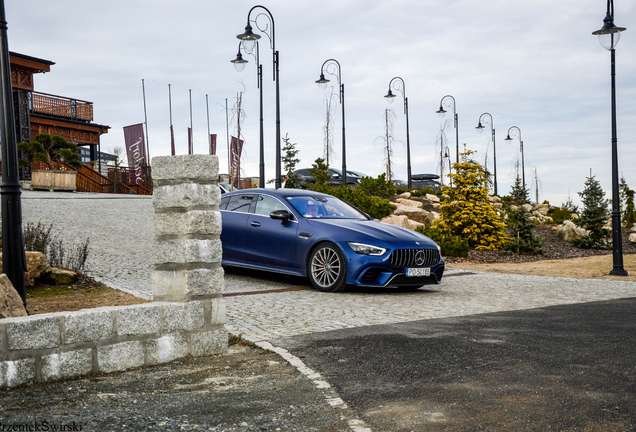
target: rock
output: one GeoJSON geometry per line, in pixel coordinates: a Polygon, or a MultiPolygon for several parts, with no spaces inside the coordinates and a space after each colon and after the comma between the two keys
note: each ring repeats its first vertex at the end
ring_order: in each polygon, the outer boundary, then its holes
{"type": "Polygon", "coordinates": [[[636,233],[636,223],[635,223],[630,230],[630,232],[632,232],[636,233]]]}
{"type": "Polygon", "coordinates": [[[587,236],[588,235],[588,231],[575,225],[572,221],[566,220],[561,227],[556,233],[565,241],[569,241],[587,236]]]}
{"type": "Polygon", "coordinates": [[[405,206],[416,207],[422,208],[424,206],[421,202],[413,200],[403,198],[399,198],[395,201],[405,206]]]}
{"type": "Polygon", "coordinates": [[[405,192],[397,196],[401,197],[399,198],[403,198],[407,199],[411,197],[411,193],[409,192],[405,192]]]}
{"type": "MultiPolygon", "coordinates": [[[[33,287],[37,279],[51,272],[51,267],[43,253],[31,251],[25,252],[27,264],[27,271],[25,274],[25,285],[28,287],[33,287]]],[[[2,253],[0,253],[0,274],[2,271],[2,253]]]]}
{"type": "Polygon", "coordinates": [[[503,203],[499,202],[492,202],[492,204],[493,208],[498,209],[502,209],[503,207],[503,203]]]}
{"type": "Polygon", "coordinates": [[[510,205],[509,208],[510,211],[513,212],[511,211],[516,211],[519,207],[515,205],[510,205]]]}
{"type": "Polygon", "coordinates": [[[501,199],[499,197],[495,196],[489,196],[489,201],[492,203],[501,203],[501,199]]]}
{"type": "Polygon", "coordinates": [[[530,204],[523,204],[522,207],[528,212],[532,212],[533,210],[533,206],[530,204]]]}
{"type": "Polygon", "coordinates": [[[631,234],[630,234],[628,238],[628,240],[632,243],[636,243],[636,232],[635,232],[631,234]]]}
{"type": "Polygon", "coordinates": [[[427,226],[431,225],[433,218],[430,212],[416,207],[411,207],[403,205],[398,205],[398,208],[393,212],[393,216],[406,216],[409,220],[421,223],[427,226]]]}
{"type": "Polygon", "coordinates": [[[545,216],[548,213],[549,209],[549,205],[545,204],[540,204],[536,206],[536,211],[545,216]]]}
{"type": "Polygon", "coordinates": [[[27,316],[27,313],[24,307],[22,299],[10,281],[6,274],[0,274],[0,318],[9,318],[14,317],[27,316]]]}
{"type": "Polygon", "coordinates": [[[47,277],[47,281],[53,285],[68,285],[72,284],[76,282],[79,276],[78,274],[72,271],[56,268],[52,268],[50,272],[47,277]]]}
{"type": "Polygon", "coordinates": [[[439,197],[435,195],[431,194],[426,194],[425,197],[428,201],[435,203],[439,203],[440,201],[439,197]]]}
{"type": "Polygon", "coordinates": [[[416,228],[419,226],[426,226],[425,224],[417,222],[410,220],[406,215],[402,215],[398,216],[389,216],[382,219],[381,222],[414,230],[416,228]]]}

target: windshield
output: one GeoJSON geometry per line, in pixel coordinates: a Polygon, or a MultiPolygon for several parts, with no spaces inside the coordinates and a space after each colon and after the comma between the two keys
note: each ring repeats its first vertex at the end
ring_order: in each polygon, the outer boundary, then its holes
{"type": "Polygon", "coordinates": [[[306,218],[337,219],[360,219],[365,220],[368,218],[359,211],[340,199],[330,196],[311,196],[295,196],[286,198],[298,212],[306,218]]]}

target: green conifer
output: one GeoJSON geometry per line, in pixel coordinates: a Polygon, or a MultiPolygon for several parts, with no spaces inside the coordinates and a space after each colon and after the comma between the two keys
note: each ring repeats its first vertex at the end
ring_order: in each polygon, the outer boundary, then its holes
{"type": "Polygon", "coordinates": [[[584,191],[578,193],[581,198],[583,205],[583,209],[577,222],[577,225],[589,231],[589,235],[572,241],[575,246],[590,249],[604,249],[608,248],[608,242],[611,232],[609,229],[605,228],[608,216],[608,200],[604,199],[605,194],[600,185],[593,175],[586,179],[584,191]]]}

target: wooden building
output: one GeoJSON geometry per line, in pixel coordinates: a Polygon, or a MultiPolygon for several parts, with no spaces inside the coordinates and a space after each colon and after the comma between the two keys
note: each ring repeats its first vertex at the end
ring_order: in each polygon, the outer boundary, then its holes
{"type": "Polygon", "coordinates": [[[83,100],[34,91],[34,74],[49,72],[54,62],[17,53],[10,51],[10,63],[14,102],[14,108],[16,128],[16,135],[18,142],[30,142],[38,133],[47,133],[53,135],[59,135],[79,146],[85,146],[89,148],[90,158],[93,162],[97,160],[101,135],[108,132],[109,126],[93,123],[93,103],[83,100]]]}

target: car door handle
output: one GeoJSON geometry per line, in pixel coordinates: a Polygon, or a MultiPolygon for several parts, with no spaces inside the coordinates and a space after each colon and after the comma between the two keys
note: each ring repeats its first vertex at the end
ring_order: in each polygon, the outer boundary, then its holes
{"type": "Polygon", "coordinates": [[[254,227],[260,227],[261,225],[261,223],[256,221],[252,221],[250,224],[254,227]]]}
{"type": "Polygon", "coordinates": [[[303,233],[299,233],[299,237],[302,238],[307,239],[313,236],[314,235],[310,233],[306,233],[302,232],[303,233]]]}

